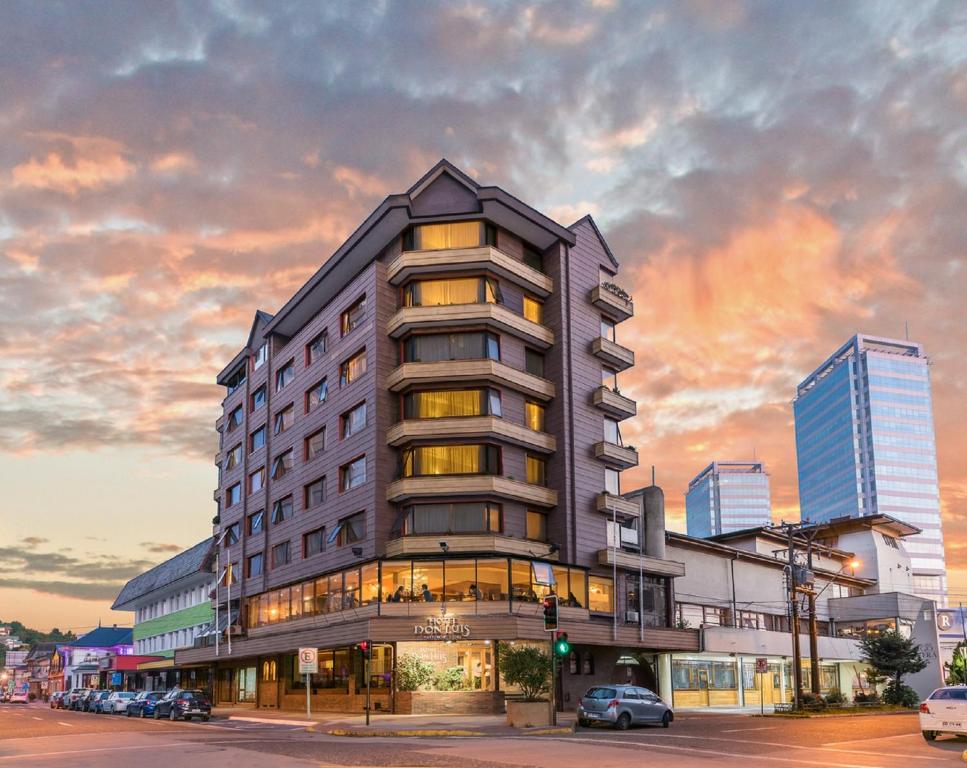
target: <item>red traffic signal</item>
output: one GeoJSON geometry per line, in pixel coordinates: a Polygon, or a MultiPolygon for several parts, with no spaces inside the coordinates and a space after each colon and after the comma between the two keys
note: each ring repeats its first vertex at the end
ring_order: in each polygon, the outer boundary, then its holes
{"type": "Polygon", "coordinates": [[[558,627],[558,596],[553,594],[546,596],[543,600],[544,631],[556,631],[558,627]]]}
{"type": "Polygon", "coordinates": [[[364,660],[371,660],[372,648],[371,643],[368,641],[362,641],[357,645],[362,655],[364,660]]]}

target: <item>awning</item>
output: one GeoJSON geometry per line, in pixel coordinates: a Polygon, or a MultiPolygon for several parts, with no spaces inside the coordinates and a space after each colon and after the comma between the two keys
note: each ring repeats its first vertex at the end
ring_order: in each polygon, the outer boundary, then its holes
{"type": "MultiPolygon", "coordinates": [[[[220,611],[218,617],[218,627],[220,632],[224,633],[230,624],[234,624],[238,618],[238,609],[233,609],[230,616],[223,611],[220,611]]],[[[203,625],[197,637],[206,637],[216,635],[213,622],[203,625]]]]}
{"type": "Polygon", "coordinates": [[[174,658],[139,663],[137,667],[138,671],[168,669],[175,667],[174,658]]]}

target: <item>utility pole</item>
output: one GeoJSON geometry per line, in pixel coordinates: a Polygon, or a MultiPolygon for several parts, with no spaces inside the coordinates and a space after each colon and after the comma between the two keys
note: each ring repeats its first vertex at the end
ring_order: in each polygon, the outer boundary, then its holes
{"type": "MultiPolygon", "coordinates": [[[[809,589],[807,593],[809,620],[809,637],[811,682],[811,693],[820,696],[819,664],[818,651],[818,625],[816,607],[816,593],[814,589],[809,589]]],[[[811,572],[813,567],[812,558],[812,540],[810,540],[807,550],[807,567],[811,572]]]]}
{"type": "Polygon", "coordinates": [[[801,707],[802,681],[801,656],[799,633],[799,619],[795,555],[794,526],[790,523],[783,523],[787,536],[787,542],[789,577],[790,629],[792,639],[793,661],[793,707],[797,712],[801,707]]]}

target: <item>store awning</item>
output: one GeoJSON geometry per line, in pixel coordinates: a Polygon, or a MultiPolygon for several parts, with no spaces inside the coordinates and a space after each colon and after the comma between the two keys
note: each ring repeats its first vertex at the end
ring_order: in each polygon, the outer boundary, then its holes
{"type": "MultiPolygon", "coordinates": [[[[219,631],[224,633],[230,624],[236,623],[238,616],[238,609],[233,609],[230,616],[224,612],[220,612],[218,618],[218,623],[219,631]]],[[[206,637],[216,635],[213,622],[203,625],[197,637],[206,637]]]]}
{"type": "Polygon", "coordinates": [[[173,658],[159,660],[139,663],[137,666],[138,671],[168,669],[173,668],[175,665],[173,658]]]}

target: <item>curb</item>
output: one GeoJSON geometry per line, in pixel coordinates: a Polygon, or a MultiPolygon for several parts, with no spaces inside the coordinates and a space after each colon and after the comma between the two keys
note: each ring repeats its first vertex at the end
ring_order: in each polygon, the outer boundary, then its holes
{"type": "MultiPolygon", "coordinates": [[[[423,729],[389,730],[333,729],[324,731],[325,735],[340,737],[477,737],[500,736],[505,734],[500,734],[462,729],[423,729]]],[[[571,727],[555,727],[553,728],[539,728],[531,730],[521,730],[518,735],[536,736],[569,734],[574,732],[571,727]]]]}
{"type": "Polygon", "coordinates": [[[277,718],[264,718],[241,716],[237,716],[231,715],[226,720],[241,722],[249,722],[267,724],[288,725],[308,727],[318,725],[317,721],[297,720],[292,720],[277,718]]]}

